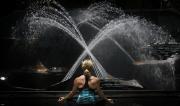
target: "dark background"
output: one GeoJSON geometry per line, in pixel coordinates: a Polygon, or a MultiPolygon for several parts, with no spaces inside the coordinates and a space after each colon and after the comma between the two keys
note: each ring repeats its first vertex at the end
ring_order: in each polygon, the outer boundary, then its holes
{"type": "MultiPolygon", "coordinates": [[[[174,38],[175,38],[177,42],[180,42],[180,1],[178,0],[105,0],[112,3],[117,7],[121,8],[127,13],[133,15],[135,15],[146,18],[146,19],[151,21],[151,22],[156,24],[162,27],[170,33],[171,33],[174,38]]],[[[7,62],[11,59],[8,59],[9,49],[11,46],[13,42],[10,38],[12,31],[12,27],[16,25],[17,21],[21,20],[25,14],[27,8],[31,3],[35,1],[36,0],[24,0],[26,1],[18,0],[7,0],[0,3],[0,44],[1,54],[0,56],[1,60],[0,71],[1,69],[0,74],[7,70],[5,69],[13,69],[13,66],[7,62]]],[[[72,10],[76,8],[85,8],[87,7],[91,4],[95,2],[99,2],[103,0],[56,0],[68,11],[72,10]]],[[[180,77],[180,60],[177,60],[175,64],[176,71],[177,89],[180,85],[178,84],[180,77]]]]}

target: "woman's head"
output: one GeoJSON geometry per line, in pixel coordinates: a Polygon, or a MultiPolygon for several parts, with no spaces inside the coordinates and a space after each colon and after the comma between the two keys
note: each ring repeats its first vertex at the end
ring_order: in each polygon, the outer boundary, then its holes
{"type": "Polygon", "coordinates": [[[81,66],[84,72],[84,75],[88,77],[91,76],[91,71],[93,67],[93,63],[91,59],[86,59],[82,62],[81,66]]]}
{"type": "Polygon", "coordinates": [[[90,70],[88,71],[92,70],[93,66],[93,63],[91,59],[86,59],[82,62],[81,66],[83,70],[90,70]]]}

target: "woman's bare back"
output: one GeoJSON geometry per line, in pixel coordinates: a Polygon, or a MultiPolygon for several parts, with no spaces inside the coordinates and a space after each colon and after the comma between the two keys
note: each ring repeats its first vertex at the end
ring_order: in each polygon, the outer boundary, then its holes
{"type": "MultiPolygon", "coordinates": [[[[97,89],[99,79],[97,77],[93,76],[91,76],[88,82],[88,84],[89,88],[93,89],[97,89]]],[[[83,75],[80,76],[75,79],[76,80],[77,88],[81,89],[82,88],[84,87],[85,83],[85,76],[83,75]]]]}

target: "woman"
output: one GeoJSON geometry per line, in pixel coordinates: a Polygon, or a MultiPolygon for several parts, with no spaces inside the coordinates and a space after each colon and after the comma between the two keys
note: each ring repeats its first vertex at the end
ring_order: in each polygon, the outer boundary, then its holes
{"type": "Polygon", "coordinates": [[[77,99],[76,102],[79,105],[88,106],[92,105],[91,106],[95,105],[96,101],[97,101],[96,98],[96,93],[106,101],[110,103],[113,103],[113,100],[112,99],[108,99],[104,94],[100,87],[100,79],[94,76],[92,76],[91,72],[93,68],[93,61],[92,63],[91,59],[87,59],[83,61],[81,66],[84,72],[83,71],[83,75],[79,76],[80,77],[75,78],[73,86],[72,91],[71,91],[67,94],[68,95],[64,97],[60,97],[58,101],[61,103],[62,103],[67,99],[69,99],[73,97],[77,91],[78,90],[79,90],[79,94],[77,99]]]}

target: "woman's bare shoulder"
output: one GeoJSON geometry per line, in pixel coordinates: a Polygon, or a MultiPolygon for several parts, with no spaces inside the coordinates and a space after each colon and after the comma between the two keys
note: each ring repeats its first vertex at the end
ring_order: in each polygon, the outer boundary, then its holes
{"type": "Polygon", "coordinates": [[[96,81],[99,81],[101,79],[97,78],[99,77],[91,76],[91,80],[92,79],[96,81]]]}
{"type": "Polygon", "coordinates": [[[85,77],[82,75],[77,77],[76,77],[74,81],[78,81],[83,79],[85,77]]]}

